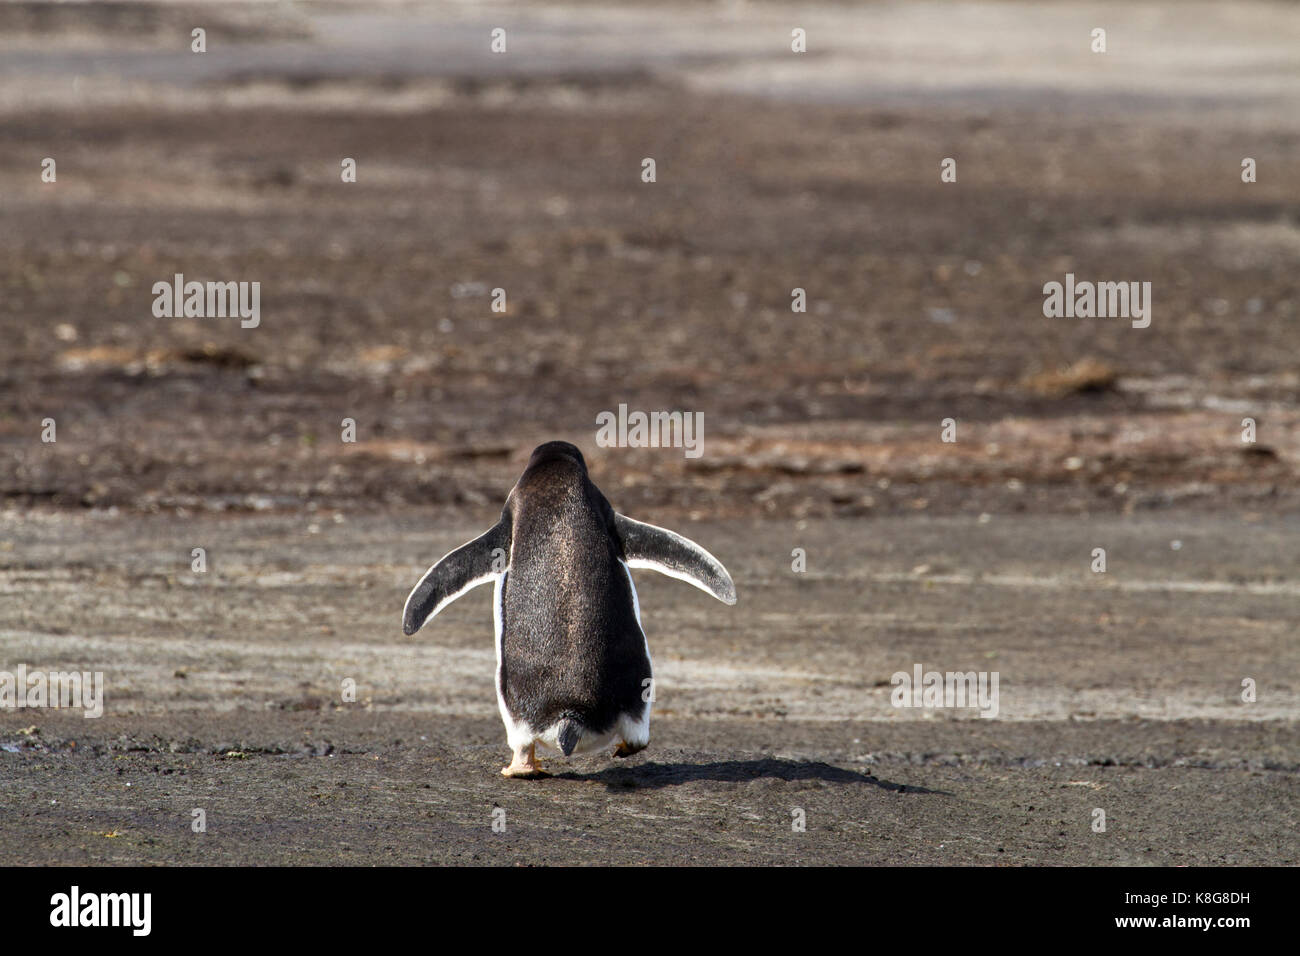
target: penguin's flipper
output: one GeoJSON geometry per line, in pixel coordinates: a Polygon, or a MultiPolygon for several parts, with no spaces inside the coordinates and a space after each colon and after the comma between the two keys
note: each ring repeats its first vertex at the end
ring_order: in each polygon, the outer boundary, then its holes
{"type": "Polygon", "coordinates": [[[632,568],[647,568],[687,582],[708,593],[727,605],[734,605],[737,600],[734,583],[724,566],[706,550],[694,542],[672,531],[615,514],[615,526],[622,541],[626,563],[632,568]]]}
{"type": "Polygon", "coordinates": [[[447,554],[430,568],[410,593],[406,601],[403,614],[403,630],[408,636],[416,632],[445,606],[472,588],[493,580],[506,571],[504,555],[509,555],[511,532],[509,523],[504,519],[482,535],[447,554]]]}

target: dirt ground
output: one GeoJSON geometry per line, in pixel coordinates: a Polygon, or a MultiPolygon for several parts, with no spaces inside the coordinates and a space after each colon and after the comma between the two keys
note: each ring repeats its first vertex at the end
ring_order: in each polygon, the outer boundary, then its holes
{"type": "Polygon", "coordinates": [[[1300,216],[1293,162],[1300,139],[1300,6],[1142,3],[1107,7],[1103,25],[1089,4],[942,3],[819,5],[793,24],[784,5],[132,5],[0,5],[0,666],[104,672],[105,714],[0,709],[0,863],[551,863],[1296,864],[1300,793],[1299,490],[1300,216]],[[490,525],[534,444],[574,440],[617,510],[691,534],[729,566],[741,599],[730,609],[670,579],[637,575],[659,685],[650,749],[630,760],[576,759],[537,783],[501,779],[508,752],[495,707],[490,592],[471,592],[409,640],[399,628],[404,596],[431,560],[490,525]],[[999,716],[891,707],[890,675],[913,668],[1000,672],[999,716]],[[1065,277],[1152,283],[1153,321],[1044,318],[1042,285],[1065,277]],[[262,283],[261,325],[221,318],[155,319],[151,286],[173,277],[262,283]],[[704,453],[596,446],[595,418],[619,407],[703,412],[704,453]],[[789,53],[791,26],[808,27],[809,53],[789,53]],[[207,24],[208,53],[190,53],[190,28],[207,24]],[[488,52],[491,28],[506,25],[509,53],[488,52]],[[1110,53],[1087,50],[1096,25],[1108,27],[1110,53]],[[1241,182],[1242,157],[1258,160],[1258,183],[1241,182]],[[944,157],[958,159],[957,183],[939,182],[944,157]],[[357,159],[357,183],[340,182],[342,158],[357,159]],[[807,313],[790,312],[793,288],[807,290],[807,313]],[[41,182],[42,158],[57,160],[57,182],[41,182]]]}

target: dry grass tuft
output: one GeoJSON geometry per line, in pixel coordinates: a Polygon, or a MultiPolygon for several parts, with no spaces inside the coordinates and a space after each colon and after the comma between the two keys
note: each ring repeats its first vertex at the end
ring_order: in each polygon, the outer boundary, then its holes
{"type": "Polygon", "coordinates": [[[1111,366],[1094,358],[1085,358],[1069,366],[1040,372],[1025,378],[1023,384],[1033,392],[1048,397],[1061,397],[1080,394],[1095,394],[1115,390],[1120,373],[1111,366]]]}

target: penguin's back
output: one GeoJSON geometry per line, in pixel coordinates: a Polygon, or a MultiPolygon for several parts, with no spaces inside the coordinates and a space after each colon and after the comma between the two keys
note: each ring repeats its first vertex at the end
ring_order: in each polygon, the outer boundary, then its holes
{"type": "Polygon", "coordinates": [[[635,593],[614,526],[614,511],[577,462],[561,456],[530,466],[511,495],[512,532],[509,568],[500,587],[501,665],[499,678],[502,700],[513,717],[540,732],[564,718],[575,719],[595,733],[609,732],[623,713],[642,713],[644,682],[651,674],[645,639],[638,620],[635,593]]]}

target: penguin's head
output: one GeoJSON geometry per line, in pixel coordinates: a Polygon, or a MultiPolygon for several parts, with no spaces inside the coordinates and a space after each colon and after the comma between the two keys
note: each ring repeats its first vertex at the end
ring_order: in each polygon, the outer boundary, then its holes
{"type": "Polygon", "coordinates": [[[550,441],[537,446],[531,454],[526,471],[546,462],[557,459],[568,459],[576,462],[585,475],[586,467],[585,461],[579,449],[573,444],[563,441],[550,441]]]}
{"type": "Polygon", "coordinates": [[[543,514],[558,508],[566,507],[565,503],[586,497],[591,487],[585,462],[579,448],[567,442],[554,441],[541,444],[532,452],[527,466],[508,495],[505,509],[516,521],[523,511],[541,509],[543,514]]]}

